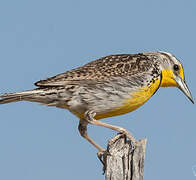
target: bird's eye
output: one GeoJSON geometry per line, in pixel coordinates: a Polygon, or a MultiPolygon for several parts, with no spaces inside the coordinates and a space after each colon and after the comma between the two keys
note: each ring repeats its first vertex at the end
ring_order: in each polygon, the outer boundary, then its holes
{"type": "Polygon", "coordinates": [[[178,66],[180,65],[174,64],[173,68],[175,71],[179,71],[180,67],[178,66]]]}

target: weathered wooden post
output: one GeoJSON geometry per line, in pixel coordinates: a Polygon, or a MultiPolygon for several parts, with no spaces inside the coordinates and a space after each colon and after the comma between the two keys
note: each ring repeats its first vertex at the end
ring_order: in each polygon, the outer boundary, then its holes
{"type": "Polygon", "coordinates": [[[107,151],[103,156],[104,168],[103,170],[105,174],[105,180],[143,180],[144,176],[144,166],[145,152],[147,139],[144,139],[137,141],[137,147],[133,150],[131,142],[127,140],[125,136],[121,134],[119,134],[113,138],[109,141],[107,151]]]}

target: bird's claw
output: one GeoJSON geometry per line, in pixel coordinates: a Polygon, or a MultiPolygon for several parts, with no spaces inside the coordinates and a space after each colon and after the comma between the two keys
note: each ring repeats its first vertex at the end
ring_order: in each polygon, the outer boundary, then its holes
{"type": "Polygon", "coordinates": [[[97,156],[100,161],[103,165],[103,175],[105,173],[106,167],[106,158],[109,154],[110,157],[112,155],[106,150],[98,152],[97,151],[97,156]]]}

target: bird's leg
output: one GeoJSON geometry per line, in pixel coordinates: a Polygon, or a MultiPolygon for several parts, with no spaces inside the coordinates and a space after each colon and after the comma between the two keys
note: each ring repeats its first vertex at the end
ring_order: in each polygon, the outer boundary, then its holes
{"type": "Polygon", "coordinates": [[[95,142],[93,139],[88,136],[87,132],[87,128],[88,122],[82,119],[81,118],[78,126],[78,129],[82,137],[86,139],[88,141],[94,146],[101,152],[105,152],[105,149],[104,149],[96,143],[95,142]]]}
{"type": "Polygon", "coordinates": [[[79,126],[78,124],[78,129],[82,137],[84,138],[99,150],[99,153],[98,151],[97,155],[99,159],[102,163],[105,168],[105,164],[103,158],[102,160],[103,154],[107,151],[104,149],[96,143],[93,139],[88,136],[87,132],[87,128],[88,122],[86,120],[80,119],[79,126]]]}
{"type": "Polygon", "coordinates": [[[136,147],[137,143],[136,139],[134,138],[132,134],[125,129],[121,127],[112,125],[105,123],[102,122],[95,119],[94,118],[96,114],[95,112],[91,111],[86,111],[85,114],[85,119],[88,123],[93,124],[98,126],[102,126],[108,128],[109,128],[125,135],[126,135],[128,139],[130,139],[134,148],[136,147]]]}

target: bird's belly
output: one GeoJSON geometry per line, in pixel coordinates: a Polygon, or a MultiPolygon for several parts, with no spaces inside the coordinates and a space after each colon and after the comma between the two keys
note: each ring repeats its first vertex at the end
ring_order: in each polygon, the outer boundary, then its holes
{"type": "Polygon", "coordinates": [[[149,86],[143,87],[134,92],[130,93],[130,94],[129,98],[125,99],[123,105],[116,108],[108,112],[101,114],[97,114],[95,118],[97,119],[101,119],[109,117],[116,116],[131,112],[135,110],[141,106],[155,93],[158,88],[160,84],[160,80],[157,80],[149,86]]]}
{"type": "MultiPolygon", "coordinates": [[[[157,79],[156,81],[152,83],[148,86],[141,87],[136,89],[136,90],[131,92],[125,97],[128,97],[120,100],[122,102],[119,102],[119,99],[113,98],[110,97],[110,98],[111,103],[116,104],[115,107],[111,105],[110,106],[109,100],[105,99],[100,101],[96,101],[96,104],[92,105],[94,106],[89,108],[92,110],[96,110],[94,111],[98,114],[95,117],[96,120],[101,119],[109,117],[116,116],[131,112],[135,110],[141,106],[155,93],[158,88],[160,84],[160,79],[157,79]],[[114,100],[111,101],[111,98],[112,99],[114,100]]],[[[81,112],[73,110],[72,110],[68,108],[71,112],[80,118],[84,118],[84,115],[85,111],[81,112]]]]}
{"type": "Polygon", "coordinates": [[[149,94],[142,92],[135,92],[130,95],[130,98],[125,99],[123,105],[116,108],[108,112],[101,114],[97,114],[96,119],[101,119],[109,117],[116,116],[124,114],[131,112],[135,110],[144,104],[151,96],[149,94]]]}

